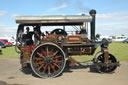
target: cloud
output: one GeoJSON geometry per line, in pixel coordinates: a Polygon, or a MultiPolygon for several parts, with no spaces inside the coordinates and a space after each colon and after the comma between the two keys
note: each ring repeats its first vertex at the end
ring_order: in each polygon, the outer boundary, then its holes
{"type": "Polygon", "coordinates": [[[110,19],[114,17],[119,15],[119,13],[103,13],[101,14],[97,14],[96,16],[98,20],[101,20],[110,19]]]}
{"type": "Polygon", "coordinates": [[[65,3],[61,5],[53,8],[50,8],[49,11],[57,11],[67,7],[69,6],[65,3]]]}
{"type": "Polygon", "coordinates": [[[3,16],[9,12],[6,11],[0,11],[0,16],[3,16]]]}
{"type": "Polygon", "coordinates": [[[17,27],[9,27],[4,25],[0,25],[0,31],[1,29],[0,34],[1,37],[6,36],[7,36],[11,37],[16,35],[17,27]]]}
{"type": "Polygon", "coordinates": [[[20,14],[12,14],[12,17],[16,18],[14,17],[19,16],[20,16],[20,14]]]}
{"type": "Polygon", "coordinates": [[[120,21],[124,21],[128,22],[128,15],[124,14],[126,12],[117,12],[113,13],[107,13],[97,14],[96,16],[97,20],[107,20],[112,21],[110,20],[120,21]]]}
{"type": "Polygon", "coordinates": [[[74,2],[71,2],[71,0],[55,0],[55,4],[56,2],[55,7],[47,9],[49,10],[45,12],[57,11],[61,11],[60,10],[66,12],[64,11],[68,11],[69,12],[70,10],[70,13],[74,12],[74,9],[77,13],[77,11],[80,12],[85,12],[83,13],[88,12],[92,9],[90,8],[86,5],[85,4],[84,2],[83,4],[83,0],[74,0],[74,2]],[[64,10],[62,10],[62,9],[63,9],[64,10]]]}
{"type": "Polygon", "coordinates": [[[70,2],[70,0],[55,0],[56,6],[60,6],[64,4],[69,4],[70,2]]]}
{"type": "Polygon", "coordinates": [[[128,28],[128,17],[127,12],[115,12],[113,13],[105,13],[97,14],[96,17],[96,27],[97,33],[99,33],[105,35],[120,35],[125,34],[123,35],[128,35],[128,30],[127,32],[128,28]]]}

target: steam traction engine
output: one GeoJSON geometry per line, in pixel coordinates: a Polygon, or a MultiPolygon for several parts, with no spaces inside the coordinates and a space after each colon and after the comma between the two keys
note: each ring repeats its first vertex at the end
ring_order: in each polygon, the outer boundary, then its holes
{"type": "Polygon", "coordinates": [[[79,55],[93,55],[95,51],[98,46],[101,46],[101,51],[97,53],[93,60],[94,64],[99,72],[107,73],[112,72],[116,69],[119,64],[116,59],[113,55],[109,53],[108,48],[108,41],[105,39],[102,40],[102,42],[96,42],[95,35],[95,17],[96,11],[91,9],[90,13],[90,17],[89,15],[59,15],[39,16],[17,16],[16,19],[16,23],[18,23],[19,24],[17,32],[17,37],[16,42],[17,40],[17,45],[16,45],[19,50],[21,63],[22,67],[26,66],[26,65],[30,64],[32,69],[37,76],[44,78],[55,77],[62,73],[65,67],[67,61],[73,62],[73,59],[68,56],[79,55]],[[34,38],[33,40],[34,44],[27,44],[27,38],[24,29],[28,26],[33,29],[33,34],[34,38]],[[68,26],[75,26],[80,28],[80,31],[76,31],[76,33],[71,35],[70,35],[65,31],[67,26],[70,29],[68,26]],[[48,30],[48,26],[54,27],[59,26],[63,27],[63,29],[55,29],[49,33],[47,30],[45,35],[41,31],[41,27],[44,31],[44,27],[46,27],[45,31],[47,28],[48,30]],[[90,38],[89,40],[87,32],[88,34],[87,28],[88,28],[87,23],[90,23],[90,38]],[[41,40],[41,36],[43,37],[41,40]]]}

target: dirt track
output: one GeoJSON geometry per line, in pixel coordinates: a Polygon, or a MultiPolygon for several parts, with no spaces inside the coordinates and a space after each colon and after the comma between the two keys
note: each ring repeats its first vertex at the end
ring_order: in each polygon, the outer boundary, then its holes
{"type": "Polygon", "coordinates": [[[63,72],[63,74],[58,77],[49,79],[43,79],[39,78],[33,74],[31,70],[29,69],[21,70],[20,68],[19,60],[17,59],[0,59],[0,81],[4,81],[9,85],[128,85],[128,62],[121,62],[121,66],[116,69],[115,73],[109,74],[101,74],[97,73],[91,65],[87,65],[87,63],[83,66],[77,67],[73,67],[69,70],[65,70],[65,72],[63,72]]]}

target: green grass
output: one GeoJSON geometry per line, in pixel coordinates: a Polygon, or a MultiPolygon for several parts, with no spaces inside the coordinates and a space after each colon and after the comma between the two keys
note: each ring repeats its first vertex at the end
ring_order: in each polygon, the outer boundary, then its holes
{"type": "MultiPolygon", "coordinates": [[[[119,42],[111,42],[113,43],[109,44],[109,52],[113,54],[117,59],[117,60],[122,61],[128,61],[128,44],[126,44],[119,42]]],[[[19,58],[19,54],[15,52],[15,47],[13,46],[11,47],[2,48],[2,54],[0,54],[0,58],[19,58]]],[[[94,55],[90,56],[74,56],[72,57],[78,60],[78,61],[82,61],[89,60],[93,59],[95,55],[99,50],[100,52],[100,46],[96,51],[94,55]]]]}
{"type": "Polygon", "coordinates": [[[19,54],[17,52],[16,54],[15,47],[16,46],[14,46],[10,47],[2,48],[2,53],[0,54],[0,58],[19,58],[19,54]]]}
{"type": "MultiPolygon", "coordinates": [[[[109,44],[109,52],[114,55],[117,59],[119,61],[128,61],[128,44],[126,44],[119,42],[111,42],[113,43],[109,44]]],[[[88,56],[74,56],[72,57],[79,61],[92,60],[94,57],[96,53],[100,51],[100,47],[97,47],[99,48],[95,51],[94,55],[88,56]]]]}
{"type": "Polygon", "coordinates": [[[110,53],[112,53],[118,60],[123,61],[128,61],[128,44],[126,43],[117,42],[113,42],[113,43],[109,45],[110,53]]]}

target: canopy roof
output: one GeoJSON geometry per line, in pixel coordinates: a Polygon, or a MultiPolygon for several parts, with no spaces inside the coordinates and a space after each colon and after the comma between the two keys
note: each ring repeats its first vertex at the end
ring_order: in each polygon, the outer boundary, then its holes
{"type": "Polygon", "coordinates": [[[72,24],[73,25],[78,24],[82,24],[84,22],[91,22],[92,21],[92,17],[87,15],[46,15],[42,16],[16,16],[16,23],[21,24],[39,24],[52,25],[61,24],[59,25],[64,24],[66,25],[67,23],[68,25],[72,24]]]}

